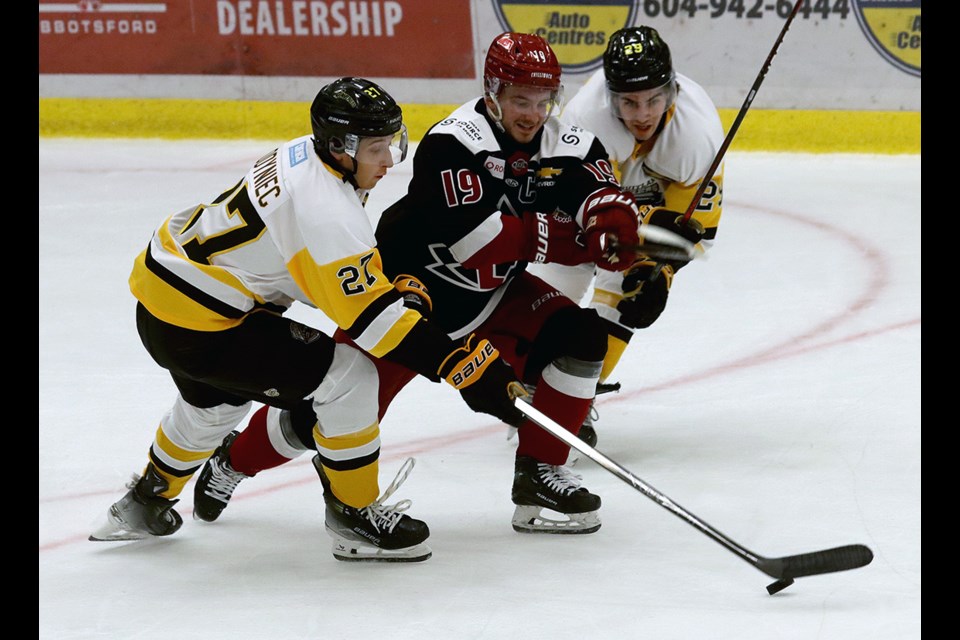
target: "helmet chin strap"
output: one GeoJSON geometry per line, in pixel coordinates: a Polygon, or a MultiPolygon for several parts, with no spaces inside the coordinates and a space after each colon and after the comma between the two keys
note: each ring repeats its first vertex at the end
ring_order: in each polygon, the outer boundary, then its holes
{"type": "Polygon", "coordinates": [[[494,122],[501,133],[506,133],[505,129],[502,123],[503,115],[502,108],[495,93],[491,91],[487,91],[485,97],[496,107],[496,112],[490,109],[488,102],[486,105],[487,113],[494,122]]]}
{"type": "Polygon", "coordinates": [[[351,177],[355,176],[358,170],[358,162],[351,154],[347,152],[345,145],[336,145],[331,139],[329,151],[332,158],[336,160],[337,165],[342,169],[344,173],[351,177]],[[344,161],[337,158],[344,157],[348,159],[350,164],[352,164],[352,169],[344,165],[344,161]],[[337,149],[333,147],[340,146],[341,148],[337,149]]]}
{"type": "Polygon", "coordinates": [[[358,170],[358,162],[344,150],[336,151],[331,148],[334,145],[331,143],[326,150],[320,145],[315,144],[315,149],[322,160],[328,164],[337,168],[353,183],[356,183],[355,176],[358,170]],[[338,159],[343,156],[349,158],[352,169],[344,165],[344,162],[338,159]]]}
{"type": "Polygon", "coordinates": [[[345,169],[346,172],[352,176],[356,175],[358,171],[358,163],[356,159],[348,154],[346,154],[350,160],[353,167],[352,169],[345,169]]]}

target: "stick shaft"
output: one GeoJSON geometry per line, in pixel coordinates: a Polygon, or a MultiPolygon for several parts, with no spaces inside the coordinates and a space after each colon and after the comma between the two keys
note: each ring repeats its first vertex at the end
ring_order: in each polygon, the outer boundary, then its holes
{"type": "Polygon", "coordinates": [[[791,12],[785,21],[780,33],[757,76],[720,148],[684,214],[684,221],[688,220],[693,214],[700,202],[707,188],[724,157],[726,152],[738,130],[758,91],[780,46],[789,27],[804,0],[797,0],[791,12]]]}
{"type": "Polygon", "coordinates": [[[623,466],[579,439],[552,419],[522,399],[517,397],[514,401],[515,406],[534,422],[549,433],[586,456],[635,489],[676,516],[687,522],[759,569],[760,556],[741,546],[675,502],[667,496],[639,478],[623,466]]]}
{"type": "Polygon", "coordinates": [[[647,497],[714,540],[762,572],[777,579],[794,578],[848,570],[864,566],[872,561],[873,555],[870,549],[863,545],[852,545],[777,558],[769,558],[761,556],[744,547],[676,503],[667,496],[636,476],[623,466],[579,439],[566,429],[518,396],[514,401],[515,406],[536,424],[558,439],[580,452],[647,497]]]}

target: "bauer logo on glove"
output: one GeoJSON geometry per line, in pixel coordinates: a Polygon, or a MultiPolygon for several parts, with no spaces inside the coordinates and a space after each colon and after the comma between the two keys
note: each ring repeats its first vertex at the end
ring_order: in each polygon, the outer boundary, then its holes
{"type": "Polygon", "coordinates": [[[461,390],[471,385],[481,377],[489,364],[499,356],[498,350],[487,340],[479,340],[472,333],[464,345],[455,350],[446,358],[440,369],[440,375],[456,389],[461,390]]]}
{"type": "Polygon", "coordinates": [[[613,271],[621,269],[632,263],[635,257],[634,249],[640,242],[637,234],[638,220],[637,208],[632,195],[611,187],[603,187],[592,194],[585,200],[578,217],[582,220],[588,248],[594,261],[601,268],[613,271]]]}

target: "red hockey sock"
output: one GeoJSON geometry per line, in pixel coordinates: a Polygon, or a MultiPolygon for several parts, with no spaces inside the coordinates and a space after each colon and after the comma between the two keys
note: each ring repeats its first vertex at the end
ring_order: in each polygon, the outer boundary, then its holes
{"type": "Polygon", "coordinates": [[[260,471],[282,465],[292,459],[281,454],[272,446],[267,429],[267,413],[270,407],[264,406],[257,410],[251,417],[247,426],[238,436],[230,449],[230,465],[237,471],[249,476],[253,476],[260,471]]]}
{"type": "MultiPolygon", "coordinates": [[[[542,377],[538,382],[534,395],[533,406],[555,420],[559,424],[575,435],[577,435],[589,411],[591,399],[578,398],[564,394],[553,388],[542,377]]],[[[541,462],[553,465],[563,465],[567,459],[570,447],[527,419],[521,425],[518,432],[519,438],[517,456],[530,456],[541,462]]]]}

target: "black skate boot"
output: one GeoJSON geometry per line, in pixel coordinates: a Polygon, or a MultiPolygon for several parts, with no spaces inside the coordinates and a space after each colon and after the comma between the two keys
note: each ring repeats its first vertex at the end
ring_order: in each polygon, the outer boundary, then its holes
{"type": "Polygon", "coordinates": [[[601,505],[601,498],[581,486],[580,477],[571,473],[566,467],[542,463],[531,457],[517,456],[515,466],[515,474],[511,497],[516,507],[512,523],[515,531],[526,533],[585,534],[597,531],[601,525],[597,512],[601,505]],[[558,515],[556,517],[541,513],[545,509],[558,515]]]}
{"type": "Polygon", "coordinates": [[[136,475],[128,486],[130,490],[126,495],[108,509],[107,523],[89,537],[90,541],[115,541],[138,540],[151,537],[167,536],[176,532],[182,525],[182,517],[172,508],[179,500],[162,498],[158,495],[169,488],[169,484],[157,472],[153,464],[149,463],[142,478],[136,475]]]}
{"type": "Polygon", "coordinates": [[[230,463],[229,451],[234,441],[240,433],[232,431],[206,462],[199,475],[194,488],[194,519],[212,522],[218,518],[227,505],[238,485],[242,480],[251,477],[234,470],[230,463]]]}
{"type": "Polygon", "coordinates": [[[394,481],[380,497],[370,505],[359,509],[348,505],[336,498],[331,489],[329,480],[323,470],[319,456],[315,456],[312,461],[322,482],[326,506],[325,523],[327,532],[333,539],[333,556],[339,560],[346,561],[412,562],[424,561],[432,555],[432,551],[424,542],[429,536],[429,529],[425,522],[407,516],[403,512],[411,506],[411,500],[402,500],[393,505],[383,504],[407,477],[415,464],[414,458],[407,459],[394,481]]]}

